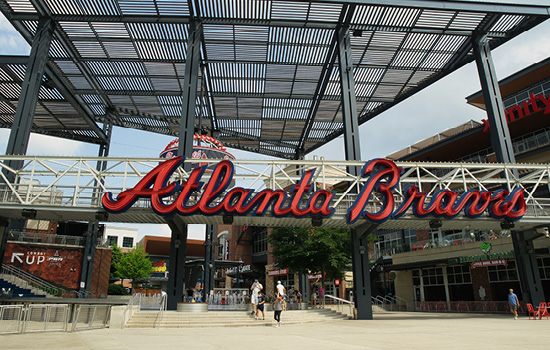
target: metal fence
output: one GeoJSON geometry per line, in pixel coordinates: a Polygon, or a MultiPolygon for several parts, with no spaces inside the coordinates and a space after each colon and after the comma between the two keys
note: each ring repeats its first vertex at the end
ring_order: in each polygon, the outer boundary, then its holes
{"type": "Polygon", "coordinates": [[[33,304],[26,306],[24,322],[22,328],[22,332],[37,332],[60,331],[66,331],[67,329],[69,314],[69,308],[67,304],[33,304]]]}
{"type": "MultiPolygon", "coordinates": [[[[438,301],[428,302],[425,301],[421,302],[415,302],[415,311],[428,312],[446,312],[469,313],[510,313],[509,302],[491,301],[453,301],[449,302],[443,301],[438,301]]],[[[520,303],[519,310],[521,312],[526,309],[523,303],[520,303]]]]}
{"type": "Polygon", "coordinates": [[[110,315],[111,305],[77,305],[73,315],[72,327],[71,331],[101,328],[105,328],[108,324],[110,315]]]}
{"type": "Polygon", "coordinates": [[[23,316],[24,312],[23,305],[7,305],[3,306],[0,306],[0,334],[16,333],[20,333],[22,331],[23,321],[23,316]]]}
{"type": "Polygon", "coordinates": [[[231,289],[216,288],[207,296],[208,308],[209,311],[220,310],[247,310],[250,298],[248,295],[248,289],[229,288],[231,289]]]}
{"type": "Polygon", "coordinates": [[[76,305],[72,308],[67,304],[32,304],[30,305],[6,305],[0,306],[0,334],[39,332],[68,331],[73,331],[106,327],[110,318],[111,305],[76,305]]]}

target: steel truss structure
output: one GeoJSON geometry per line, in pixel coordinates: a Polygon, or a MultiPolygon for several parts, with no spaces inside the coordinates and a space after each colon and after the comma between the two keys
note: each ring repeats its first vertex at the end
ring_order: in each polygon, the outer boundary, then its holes
{"type": "MultiPolygon", "coordinates": [[[[178,1],[156,0],[131,1],[127,0],[0,0],[0,10],[33,47],[39,40],[47,55],[40,86],[36,88],[38,101],[32,126],[34,132],[100,144],[109,143],[108,129],[113,125],[176,136],[180,134],[180,124],[186,125],[190,112],[194,128],[213,135],[230,147],[290,159],[297,159],[344,133],[344,112],[354,106],[341,99],[341,66],[350,72],[345,78],[357,102],[357,121],[360,125],[474,59],[473,42],[486,35],[491,50],[550,17],[549,7],[542,6],[462,1],[398,0],[382,1],[360,0],[274,1],[264,0],[200,0],[178,1]],[[346,60],[337,60],[344,37],[348,37],[347,49],[351,56],[346,60]],[[189,55],[199,64],[188,71],[189,55]],[[195,77],[196,83],[184,81],[195,77]],[[195,44],[199,50],[189,50],[195,44]]],[[[0,60],[0,127],[12,128],[20,94],[25,85],[28,57],[2,56],[0,60]]],[[[41,61],[31,53],[30,59],[41,61]]]]}
{"type": "MultiPolygon", "coordinates": [[[[0,189],[0,215],[7,217],[25,217],[27,209],[32,208],[35,219],[62,221],[67,220],[95,220],[121,222],[164,223],[164,218],[153,212],[149,200],[139,200],[126,213],[105,215],[101,206],[101,196],[106,192],[112,192],[114,196],[132,187],[162,161],[157,159],[97,158],[64,158],[2,156],[0,165],[4,171],[0,173],[4,182],[0,189]],[[21,160],[25,166],[18,170],[9,168],[4,164],[11,159],[21,160]],[[94,165],[99,161],[108,161],[106,169],[99,172],[94,165]],[[5,176],[4,172],[10,172],[16,176],[5,176]],[[15,182],[10,182],[9,178],[15,178],[15,182]]],[[[394,192],[397,205],[401,203],[407,186],[416,185],[420,190],[428,193],[428,202],[437,191],[445,189],[461,192],[472,190],[488,190],[524,188],[527,206],[527,212],[521,220],[515,223],[517,231],[550,224],[550,198],[536,194],[544,191],[550,182],[550,165],[533,165],[529,164],[509,165],[498,164],[418,163],[399,162],[395,164],[404,170],[399,183],[394,192]]],[[[365,162],[317,161],[299,161],[233,160],[235,171],[232,187],[250,188],[259,191],[266,188],[275,189],[288,189],[299,181],[304,171],[316,168],[312,191],[319,189],[331,189],[338,184],[339,190],[332,202],[337,212],[332,216],[323,220],[323,227],[350,227],[346,222],[346,211],[356,199],[358,190],[367,179],[349,174],[345,167],[362,167],[365,162]]],[[[233,216],[235,225],[290,226],[311,226],[311,218],[277,218],[268,213],[264,216],[233,216]]],[[[493,219],[486,214],[476,219],[470,219],[462,214],[451,220],[443,220],[443,229],[462,229],[468,225],[473,229],[500,229],[501,221],[493,219]]],[[[415,217],[410,209],[402,218],[385,221],[377,228],[412,229],[428,229],[433,216],[422,218],[415,217]]],[[[181,217],[185,223],[222,224],[224,212],[216,216],[195,215],[181,217]]],[[[383,200],[382,194],[370,197],[366,208],[372,213],[378,212],[383,200]]],[[[181,166],[174,175],[180,181],[185,181],[189,174],[181,166]]],[[[353,226],[365,225],[366,220],[359,219],[353,226]]],[[[206,172],[200,181],[207,181],[209,176],[206,172]]],[[[305,206],[307,198],[300,205],[305,206]]],[[[197,192],[196,200],[202,192],[197,192]]],[[[205,159],[205,163],[214,163],[205,159]]]]}

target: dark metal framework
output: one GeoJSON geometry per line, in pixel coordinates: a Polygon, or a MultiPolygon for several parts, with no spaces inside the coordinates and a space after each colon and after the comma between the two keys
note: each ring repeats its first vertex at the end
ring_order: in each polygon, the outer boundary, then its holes
{"type": "MultiPolygon", "coordinates": [[[[471,38],[486,34],[491,50],[550,17],[549,7],[545,6],[458,1],[403,0],[375,1],[364,0],[330,1],[193,0],[185,1],[153,0],[136,1],[118,0],[0,0],[0,10],[30,44],[34,40],[40,18],[52,19],[54,28],[32,128],[35,132],[99,144],[109,143],[100,123],[176,136],[179,132],[184,94],[189,31],[192,22],[200,28],[200,49],[194,127],[217,136],[226,146],[284,158],[297,159],[344,133],[340,78],[338,67],[338,34],[341,28],[349,29],[358,125],[365,122],[474,59],[471,38]]],[[[0,126],[11,129],[28,60],[20,57],[0,57],[0,126]]]]}

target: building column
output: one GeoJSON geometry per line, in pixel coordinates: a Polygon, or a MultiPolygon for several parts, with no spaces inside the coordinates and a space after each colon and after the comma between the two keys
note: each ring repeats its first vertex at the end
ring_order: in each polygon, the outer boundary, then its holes
{"type": "MultiPolygon", "coordinates": [[[[341,98],[344,129],[344,143],[346,160],[361,160],[359,132],[354,81],[352,55],[351,57],[350,32],[348,26],[344,26],[337,32],[338,58],[339,71],[341,87],[341,98]]],[[[358,319],[372,319],[371,293],[368,251],[367,243],[362,232],[357,229],[351,229],[352,247],[352,258],[354,282],[354,296],[358,319]]],[[[355,176],[360,176],[360,169],[357,167],[348,167],[347,172],[355,176]]]]}
{"type": "Polygon", "coordinates": [[[89,293],[92,279],[93,266],[97,243],[97,238],[99,230],[99,225],[97,221],[95,222],[90,222],[88,225],[88,229],[86,233],[86,241],[84,251],[81,274],[80,283],[80,291],[89,293]]]}
{"type": "MultiPolygon", "coordinates": [[[[192,21],[189,28],[188,42],[184,81],[182,89],[183,93],[182,100],[182,114],[180,122],[178,155],[182,155],[187,158],[191,158],[195,129],[195,114],[199,72],[200,64],[200,51],[201,45],[202,27],[198,24],[192,21]]],[[[185,169],[190,170],[190,164],[186,164],[185,169]]]]}
{"type": "Polygon", "coordinates": [[[204,276],[203,285],[204,283],[203,292],[204,296],[209,295],[210,290],[214,290],[214,274],[215,268],[214,264],[215,260],[215,240],[216,234],[215,229],[215,225],[206,225],[206,230],[205,253],[204,272],[204,276]]]}
{"type": "Polygon", "coordinates": [[[511,236],[513,243],[516,262],[522,294],[522,298],[525,302],[538,306],[540,302],[546,301],[537,264],[533,240],[541,236],[543,236],[534,230],[530,230],[521,232],[513,231],[511,236]]]}
{"type": "Polygon", "coordinates": [[[490,128],[491,144],[496,156],[498,162],[505,163],[515,163],[515,158],[506,118],[498,81],[493,62],[488,38],[485,36],[473,38],[473,50],[478,70],[490,128]]]}
{"type": "Polygon", "coordinates": [[[165,219],[172,232],[171,236],[170,253],[167,293],[167,310],[177,310],[177,303],[184,301],[184,289],[185,267],[186,251],[188,228],[179,216],[175,216],[165,219]]]}
{"type": "MultiPolygon", "coordinates": [[[[195,112],[200,60],[200,43],[202,34],[200,26],[192,21],[189,28],[187,54],[185,70],[185,76],[182,91],[182,116],[180,122],[178,155],[182,155],[187,159],[191,158],[192,152],[194,133],[195,112]]],[[[167,306],[167,310],[177,310],[177,302],[183,302],[184,294],[185,266],[186,251],[188,227],[178,215],[165,219],[172,231],[171,242],[167,294],[168,299],[167,306]]],[[[191,163],[185,163],[183,168],[187,171],[191,171],[191,163]]]]}
{"type": "MultiPolygon", "coordinates": [[[[48,54],[53,32],[53,21],[47,17],[39,20],[37,31],[33,41],[26,71],[11,130],[6,150],[6,155],[22,155],[26,154],[27,149],[36,109],[37,102],[45,67],[48,59],[48,54]]],[[[14,169],[20,169],[23,164],[23,160],[12,160],[7,162],[7,165],[14,169]]]]}

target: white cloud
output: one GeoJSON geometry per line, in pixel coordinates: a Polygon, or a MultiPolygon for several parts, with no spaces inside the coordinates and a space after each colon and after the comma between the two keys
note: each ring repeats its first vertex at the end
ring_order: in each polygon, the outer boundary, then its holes
{"type": "Polygon", "coordinates": [[[30,45],[26,41],[13,26],[5,17],[1,12],[0,14],[0,54],[19,55],[28,55],[30,52],[30,45]]]}

